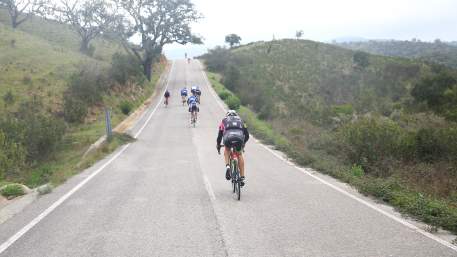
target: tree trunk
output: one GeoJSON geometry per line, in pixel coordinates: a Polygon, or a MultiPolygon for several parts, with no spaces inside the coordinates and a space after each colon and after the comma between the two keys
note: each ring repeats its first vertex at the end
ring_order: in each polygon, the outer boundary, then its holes
{"type": "Polygon", "coordinates": [[[16,29],[18,25],[17,20],[18,16],[11,16],[11,24],[13,29],[16,29]]]}
{"type": "Polygon", "coordinates": [[[152,67],[153,59],[151,58],[146,59],[143,63],[144,73],[144,74],[148,80],[149,81],[151,81],[152,73],[152,67]]]}
{"type": "Polygon", "coordinates": [[[89,41],[90,40],[82,38],[84,39],[81,40],[80,51],[80,52],[84,54],[89,55],[89,41]]]}

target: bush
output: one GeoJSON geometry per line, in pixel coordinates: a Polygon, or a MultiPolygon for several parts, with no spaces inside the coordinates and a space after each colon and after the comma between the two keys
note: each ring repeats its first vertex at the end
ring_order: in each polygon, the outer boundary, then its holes
{"type": "Polygon", "coordinates": [[[369,64],[369,54],[361,51],[356,51],[353,56],[353,60],[354,64],[355,64],[360,67],[363,68],[367,67],[369,64]]]}
{"type": "Polygon", "coordinates": [[[225,90],[222,91],[218,93],[219,97],[223,100],[227,99],[230,95],[231,97],[231,93],[225,90]]]}
{"type": "Polygon", "coordinates": [[[7,177],[12,177],[16,175],[24,165],[26,157],[26,151],[22,145],[7,138],[3,131],[0,128],[0,179],[7,177]]]}
{"type": "Polygon", "coordinates": [[[417,158],[423,161],[430,162],[446,159],[456,159],[457,149],[457,129],[450,128],[444,129],[435,129],[425,128],[418,131],[415,136],[415,146],[416,154],[417,158]]]}
{"type": "Polygon", "coordinates": [[[332,112],[333,110],[334,115],[338,116],[341,115],[352,115],[354,113],[353,106],[350,104],[345,104],[341,105],[336,105],[332,107],[332,112]]]}
{"type": "Polygon", "coordinates": [[[364,174],[364,170],[363,170],[362,166],[358,165],[353,165],[351,168],[351,175],[357,177],[362,177],[364,174]]]}
{"type": "Polygon", "coordinates": [[[83,101],[68,93],[64,95],[64,117],[65,121],[72,123],[83,123],[88,112],[88,108],[87,104],[83,101]]]}
{"type": "Polygon", "coordinates": [[[49,165],[45,165],[33,170],[28,178],[27,182],[25,183],[29,186],[34,187],[42,185],[48,182],[49,182],[50,179],[53,173],[52,171],[52,167],[49,165]]]}
{"type": "Polygon", "coordinates": [[[131,103],[127,101],[123,101],[122,103],[121,101],[120,108],[123,114],[127,115],[131,112],[132,108],[132,104],[131,103]]]}
{"type": "Polygon", "coordinates": [[[370,167],[382,161],[390,158],[399,153],[399,142],[401,142],[402,132],[400,127],[390,120],[373,118],[363,118],[351,124],[345,125],[340,132],[340,137],[348,155],[349,160],[353,163],[361,165],[367,171],[369,171],[370,167]]]}
{"type": "Polygon", "coordinates": [[[109,72],[111,77],[117,82],[122,85],[127,83],[129,80],[133,80],[139,84],[143,84],[146,79],[143,74],[142,70],[141,65],[136,58],[130,55],[126,55],[118,53],[115,53],[112,57],[111,67],[109,72]]]}
{"type": "Polygon", "coordinates": [[[73,96],[80,100],[85,102],[90,106],[102,101],[102,95],[109,89],[111,84],[109,79],[106,75],[107,72],[102,69],[96,65],[90,65],[86,66],[82,66],[78,72],[72,75],[68,84],[68,89],[65,93],[73,96]]]}
{"type": "Polygon", "coordinates": [[[15,101],[15,97],[12,92],[11,90],[7,90],[9,91],[3,96],[3,100],[5,105],[5,107],[13,105],[15,101]]]}
{"type": "Polygon", "coordinates": [[[18,184],[9,184],[2,188],[2,189],[0,192],[0,194],[9,199],[19,196],[24,195],[25,193],[23,188],[22,185],[18,184]]]}
{"type": "Polygon", "coordinates": [[[225,101],[229,108],[230,109],[234,110],[238,110],[240,107],[241,103],[240,99],[236,96],[234,95],[230,95],[225,101]]]}

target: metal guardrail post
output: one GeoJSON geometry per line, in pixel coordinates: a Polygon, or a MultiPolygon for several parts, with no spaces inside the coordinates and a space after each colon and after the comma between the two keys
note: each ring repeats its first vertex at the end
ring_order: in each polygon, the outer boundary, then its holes
{"type": "Polygon", "coordinates": [[[111,140],[112,136],[112,132],[111,119],[111,112],[109,108],[105,108],[105,115],[106,129],[106,133],[108,141],[111,140]]]}

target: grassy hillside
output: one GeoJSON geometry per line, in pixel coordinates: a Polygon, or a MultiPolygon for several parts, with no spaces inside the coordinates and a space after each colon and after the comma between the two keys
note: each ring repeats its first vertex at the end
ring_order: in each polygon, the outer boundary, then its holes
{"type": "MultiPolygon", "coordinates": [[[[437,91],[443,91],[450,102],[454,104],[455,82],[448,77],[456,77],[456,71],[414,60],[395,57],[387,57],[349,50],[332,45],[302,40],[282,40],[256,43],[230,50],[218,48],[210,51],[204,58],[208,69],[221,75],[210,75],[210,79],[221,97],[231,104],[229,89],[240,98],[243,105],[255,111],[260,119],[270,125],[256,121],[252,113],[242,106],[240,111],[253,130],[265,140],[276,145],[299,163],[311,166],[354,185],[362,192],[379,198],[429,223],[457,232],[457,128],[455,123],[436,114],[431,107],[419,101],[411,94],[419,83],[426,88],[428,81],[440,85],[437,80],[451,82],[451,88],[437,87],[437,91]],[[440,78],[436,80],[424,80],[424,78],[440,78]],[[222,90],[220,82],[227,88],[222,90]]],[[[442,101],[438,96],[435,101],[442,101]]]]}
{"type": "Polygon", "coordinates": [[[354,50],[358,50],[380,55],[391,56],[419,59],[445,65],[452,68],[457,68],[457,46],[451,42],[452,43],[436,42],[432,43],[428,42],[414,41],[398,41],[393,40],[389,41],[376,41],[356,42],[344,43],[338,44],[339,46],[354,50]]]}
{"type": "MultiPolygon", "coordinates": [[[[79,40],[76,34],[65,25],[35,17],[27,21],[15,30],[11,29],[5,12],[0,9],[0,167],[0,182],[8,181],[25,183],[33,187],[50,181],[58,184],[93,161],[95,157],[91,157],[81,164],[81,157],[90,145],[105,133],[103,108],[107,107],[112,109],[114,127],[134,108],[138,106],[153,93],[155,83],[166,65],[165,60],[155,65],[153,78],[150,83],[137,76],[141,67],[128,58],[119,44],[107,39],[98,39],[93,42],[95,50],[91,57],[79,53],[79,40]],[[67,121],[68,113],[81,111],[81,105],[88,109],[80,122],[67,121]],[[127,66],[135,77],[127,77],[126,82],[117,77],[125,72],[123,66],[127,66]],[[112,60],[114,53],[121,57],[112,60]]],[[[117,137],[112,143],[102,148],[101,152],[95,155],[105,154],[124,141],[126,137],[117,137]]]]}

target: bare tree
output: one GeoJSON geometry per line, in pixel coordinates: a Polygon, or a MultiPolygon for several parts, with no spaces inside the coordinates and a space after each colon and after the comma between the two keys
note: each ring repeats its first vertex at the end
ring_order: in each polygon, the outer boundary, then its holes
{"type": "Polygon", "coordinates": [[[48,9],[50,2],[47,0],[0,0],[0,7],[4,7],[8,12],[10,16],[12,28],[16,28],[28,19],[33,15],[44,15],[48,9]]]}
{"type": "Polygon", "coordinates": [[[303,30],[299,30],[295,32],[297,33],[295,34],[298,41],[301,37],[302,37],[304,33],[303,30]]]}
{"type": "Polygon", "coordinates": [[[69,0],[62,0],[60,6],[56,8],[59,20],[70,25],[77,33],[81,39],[80,46],[80,50],[82,53],[89,54],[90,44],[92,40],[100,35],[111,26],[112,26],[116,18],[114,12],[106,1],[102,0],[78,0],[70,2],[69,0]]]}
{"type": "Polygon", "coordinates": [[[126,15],[122,25],[119,29],[122,33],[124,45],[126,49],[139,59],[144,69],[144,74],[150,81],[152,74],[152,65],[160,56],[165,45],[175,43],[183,44],[192,43],[201,43],[201,39],[191,33],[190,24],[200,19],[200,15],[198,14],[190,0],[115,0],[118,5],[126,15]],[[138,37],[142,40],[139,45],[128,42],[133,37],[138,37]]]}

